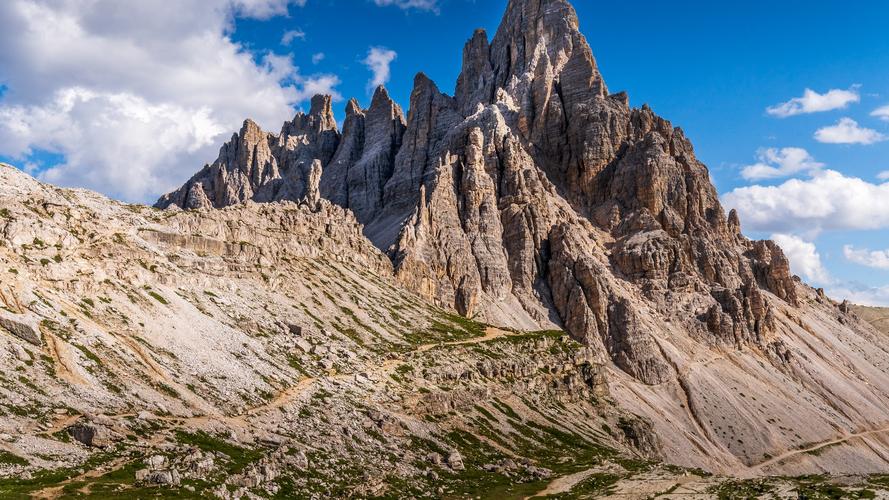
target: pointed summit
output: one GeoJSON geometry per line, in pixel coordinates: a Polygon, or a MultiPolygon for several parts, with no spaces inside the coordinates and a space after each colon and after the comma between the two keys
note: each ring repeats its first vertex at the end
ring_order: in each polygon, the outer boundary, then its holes
{"type": "Polygon", "coordinates": [[[496,75],[496,85],[506,87],[513,76],[521,77],[524,73],[533,69],[538,74],[542,73],[541,62],[550,67],[555,77],[564,82],[563,87],[576,87],[578,91],[589,91],[599,95],[607,95],[607,90],[587,41],[579,30],[579,22],[573,6],[566,0],[510,0],[500,26],[494,38],[491,48],[491,62],[496,75]]]}
{"type": "Polygon", "coordinates": [[[348,103],[345,110],[347,117],[353,115],[360,113],[362,111],[359,103],[356,98],[351,98],[348,103]]]}
{"type": "Polygon", "coordinates": [[[332,106],[332,96],[328,95],[315,95],[311,100],[311,106],[309,115],[312,116],[333,117],[332,106]]]}
{"type": "Polygon", "coordinates": [[[462,71],[458,80],[455,95],[460,107],[461,113],[465,116],[472,115],[479,103],[488,104],[493,101],[495,88],[494,83],[494,74],[490,59],[490,47],[487,34],[483,29],[478,29],[464,47],[462,71]]]}

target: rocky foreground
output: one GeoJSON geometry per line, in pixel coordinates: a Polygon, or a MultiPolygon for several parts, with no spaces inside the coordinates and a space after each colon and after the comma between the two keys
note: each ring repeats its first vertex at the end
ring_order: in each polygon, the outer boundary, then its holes
{"type": "Polygon", "coordinates": [[[645,106],[632,109],[627,94],[608,91],[570,4],[564,0],[511,0],[494,39],[478,30],[468,42],[453,98],[420,73],[416,78],[407,118],[381,87],[367,110],[351,101],[339,132],[330,97],[321,96],[273,135],[248,120],[215,160],[152,208],[118,203],[95,194],[43,185],[9,165],[0,170],[0,497],[123,497],[316,498],[343,497],[491,498],[564,497],[786,498],[887,497],[889,462],[889,347],[883,312],[838,303],[794,277],[778,245],[744,238],[738,214],[726,212],[685,134],[645,106]]]}
{"type": "MultiPolygon", "coordinates": [[[[391,262],[361,236],[361,228],[346,211],[326,201],[241,206],[200,212],[165,211],[118,203],[89,192],[44,186],[12,167],[0,166],[0,300],[0,413],[0,496],[129,498],[158,496],[240,498],[414,497],[421,498],[519,498],[558,495],[630,498],[703,492],[713,496],[741,490],[794,494],[799,491],[880,492],[883,477],[844,479],[848,487],[825,477],[736,481],[701,470],[668,465],[651,422],[622,409],[609,383],[615,369],[602,363],[594,351],[559,331],[523,332],[492,327],[454,315],[400,289],[392,275],[391,262]]],[[[792,452],[811,458],[841,450],[845,443],[839,441],[792,452]]],[[[757,476],[756,466],[738,472],[757,476]]]]}

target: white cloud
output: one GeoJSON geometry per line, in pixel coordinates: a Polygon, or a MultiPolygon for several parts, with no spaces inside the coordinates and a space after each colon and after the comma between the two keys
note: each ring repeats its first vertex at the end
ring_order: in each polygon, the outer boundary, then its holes
{"type": "Polygon", "coordinates": [[[363,62],[371,71],[373,75],[371,79],[368,83],[368,88],[373,89],[378,86],[386,84],[390,78],[390,65],[396,59],[397,55],[395,51],[382,47],[371,47],[368,52],[367,56],[363,62]]]}
{"type": "Polygon", "coordinates": [[[879,287],[871,287],[854,283],[844,283],[829,287],[826,291],[828,295],[835,300],[848,300],[855,304],[878,307],[889,307],[889,286],[879,287]]]}
{"type": "Polygon", "coordinates": [[[820,169],[825,164],[817,162],[805,149],[790,147],[781,149],[773,148],[760,150],[757,155],[758,163],[744,167],[741,175],[746,179],[750,180],[769,179],[785,177],[801,172],[810,172],[820,169]]]}
{"type": "Polygon", "coordinates": [[[815,172],[810,180],[791,179],[777,186],[750,186],[738,188],[724,195],[722,199],[725,206],[737,209],[748,230],[774,233],[801,233],[816,234],[822,230],[867,230],[889,228],[889,183],[875,184],[831,170],[815,172]]]}
{"type": "Polygon", "coordinates": [[[97,187],[114,186],[114,190],[125,198],[139,198],[176,173],[167,171],[164,165],[175,165],[184,159],[195,171],[203,160],[196,154],[213,145],[217,136],[228,131],[213,119],[209,107],[189,108],[174,104],[153,104],[138,96],[125,93],[116,94],[96,92],[81,88],[67,88],[57,92],[49,103],[37,106],[0,108],[0,121],[12,121],[17,132],[12,138],[0,131],[0,139],[5,144],[18,144],[19,149],[26,149],[31,143],[44,144],[67,153],[65,163],[54,166],[40,174],[41,179],[56,184],[97,187]]]}
{"type": "Polygon", "coordinates": [[[292,44],[295,39],[305,40],[307,34],[301,30],[297,29],[295,30],[289,30],[284,33],[281,40],[281,45],[288,46],[292,44]]]}
{"type": "Polygon", "coordinates": [[[374,3],[378,6],[395,6],[404,10],[411,9],[423,10],[435,12],[439,12],[438,0],[374,0],[374,3]]]}
{"type": "Polygon", "coordinates": [[[885,181],[889,181],[889,170],[881,172],[877,175],[877,179],[885,181]]]}
{"type": "Polygon", "coordinates": [[[886,136],[874,130],[862,127],[854,120],[850,118],[842,118],[836,125],[822,128],[816,131],[815,136],[816,140],[823,143],[838,144],[862,144],[867,145],[886,140],[886,136]]]}
{"type": "Polygon", "coordinates": [[[870,115],[885,121],[889,121],[889,105],[885,105],[873,111],[870,115]]]}
{"type": "Polygon", "coordinates": [[[341,83],[339,78],[335,75],[320,75],[320,76],[301,79],[301,88],[297,93],[297,97],[299,101],[305,101],[311,99],[314,95],[321,94],[330,95],[335,102],[342,100],[342,95],[334,88],[341,83]]]}
{"type": "Polygon", "coordinates": [[[311,59],[313,64],[318,64],[325,59],[326,55],[322,52],[321,52],[314,54],[311,59]]]}
{"type": "Polygon", "coordinates": [[[803,114],[814,113],[846,108],[850,103],[856,103],[860,101],[860,96],[857,90],[857,86],[853,86],[850,90],[832,89],[824,94],[820,94],[810,89],[805,89],[802,97],[794,98],[784,103],[767,108],[768,114],[782,118],[803,114]]]}
{"type": "Polygon", "coordinates": [[[235,14],[245,17],[260,19],[268,19],[272,17],[288,14],[288,6],[291,5],[305,6],[306,0],[232,0],[231,3],[235,10],[235,14]]]}
{"type": "Polygon", "coordinates": [[[7,91],[0,100],[0,153],[26,163],[32,151],[43,150],[62,155],[65,161],[40,174],[43,179],[71,186],[85,187],[131,201],[151,201],[159,194],[178,185],[216,156],[220,143],[248,117],[273,130],[293,114],[293,108],[315,90],[332,90],[338,81],[334,75],[301,75],[288,56],[270,54],[257,58],[229,37],[235,15],[264,18],[287,13],[288,5],[301,5],[304,1],[276,0],[180,0],[174,10],[161,0],[122,2],[114,0],[5,0],[0,5],[0,62],[7,91]]]}
{"type": "Polygon", "coordinates": [[[866,249],[856,249],[851,245],[845,245],[843,250],[846,259],[857,264],[878,269],[889,270],[889,250],[878,250],[874,251],[866,249]]]}
{"type": "Polygon", "coordinates": [[[791,268],[794,273],[803,277],[806,281],[817,284],[825,284],[831,281],[830,275],[822,263],[820,254],[817,251],[815,244],[804,240],[796,236],[787,234],[778,234],[771,235],[771,239],[777,243],[784,251],[791,264],[791,268]]]}

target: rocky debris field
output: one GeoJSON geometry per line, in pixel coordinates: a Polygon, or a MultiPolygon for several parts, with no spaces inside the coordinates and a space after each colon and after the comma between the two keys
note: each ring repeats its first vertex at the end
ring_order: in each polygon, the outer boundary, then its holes
{"type": "Polygon", "coordinates": [[[5,164],[0,172],[0,497],[435,498],[885,498],[889,465],[889,348],[885,311],[837,303],[792,275],[785,253],[773,242],[746,239],[737,212],[724,210],[709,175],[683,131],[644,106],[632,109],[626,92],[610,93],[568,0],[509,0],[502,24],[491,40],[481,29],[468,40],[453,98],[422,73],[416,76],[407,117],[381,86],[367,110],[350,100],[341,132],[329,96],[317,96],[275,135],[247,120],[212,162],[152,208],[115,202],[91,192],[50,187],[5,164]]]}
{"type": "MultiPolygon", "coordinates": [[[[0,496],[129,498],[157,496],[243,498],[415,497],[420,498],[523,498],[537,495],[638,497],[640,483],[652,494],[697,490],[718,496],[728,485],[703,471],[665,465],[653,423],[620,409],[611,393],[608,368],[597,351],[556,330],[533,332],[495,328],[452,314],[400,289],[391,276],[391,263],[360,235],[360,226],[330,203],[250,205],[209,212],[164,211],[116,203],[87,192],[55,189],[4,166],[2,174],[2,314],[0,394],[0,496]]],[[[796,492],[797,481],[740,483],[744,488],[796,492]]],[[[815,477],[807,487],[827,491],[848,487],[815,477]]],[[[871,478],[871,483],[848,491],[878,491],[881,479],[871,478]]]]}
{"type": "Polygon", "coordinates": [[[61,190],[40,184],[10,167],[3,166],[0,201],[3,217],[0,353],[0,439],[0,495],[128,497],[159,495],[241,497],[417,496],[471,496],[483,492],[532,493],[560,476],[591,467],[649,467],[659,452],[649,424],[617,409],[610,400],[604,366],[593,350],[557,331],[525,332],[497,329],[449,313],[395,287],[389,261],[360,236],[360,227],[333,205],[255,205],[202,213],[167,212],[115,203],[88,192],[61,190]]]}

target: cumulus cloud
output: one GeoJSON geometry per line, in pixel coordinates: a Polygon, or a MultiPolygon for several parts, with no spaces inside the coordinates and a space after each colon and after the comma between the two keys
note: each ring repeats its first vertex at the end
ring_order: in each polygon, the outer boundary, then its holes
{"type": "Polygon", "coordinates": [[[368,89],[373,89],[380,85],[386,84],[389,80],[391,75],[390,66],[397,56],[395,51],[382,47],[370,47],[367,57],[362,62],[369,68],[372,73],[372,77],[368,84],[368,89]]]}
{"type": "Polygon", "coordinates": [[[784,251],[790,262],[792,271],[809,282],[817,284],[828,284],[831,280],[830,275],[824,266],[814,243],[808,242],[794,235],[775,233],[770,238],[777,243],[784,251]]]}
{"type": "Polygon", "coordinates": [[[800,172],[811,172],[822,168],[825,164],[817,162],[805,149],[789,147],[780,149],[772,148],[760,150],[757,155],[758,163],[742,168],[742,177],[749,180],[771,179],[790,176],[800,172]]]}
{"type": "Polygon", "coordinates": [[[881,172],[877,175],[877,179],[885,181],[889,181],[889,170],[881,172]]]}
{"type": "Polygon", "coordinates": [[[851,262],[865,266],[878,269],[889,270],[889,250],[879,250],[857,249],[850,245],[844,246],[844,257],[851,262]]]}
{"type": "Polygon", "coordinates": [[[783,103],[767,108],[767,113],[773,116],[784,118],[797,115],[814,113],[846,108],[850,103],[856,103],[860,101],[860,96],[857,90],[857,86],[853,86],[850,90],[832,89],[824,94],[820,94],[810,89],[805,89],[802,97],[797,97],[783,103]]]}
{"type": "Polygon", "coordinates": [[[850,118],[842,118],[836,125],[825,127],[817,130],[814,137],[818,142],[833,144],[860,144],[867,145],[886,140],[886,136],[874,130],[862,127],[854,120],[850,118]]]}
{"type": "Polygon", "coordinates": [[[870,115],[885,121],[889,121],[889,105],[885,105],[873,111],[870,115]]]}
{"type": "Polygon", "coordinates": [[[325,59],[326,55],[322,52],[321,52],[314,54],[311,59],[313,64],[318,64],[325,59]]]}
{"type": "Polygon", "coordinates": [[[235,15],[259,19],[268,19],[272,17],[288,14],[288,5],[304,6],[307,0],[232,0],[231,3],[235,11],[235,15]]]}
{"type": "Polygon", "coordinates": [[[374,3],[378,6],[395,6],[404,10],[413,9],[437,12],[439,11],[438,0],[374,0],[374,3]]]}
{"type": "Polygon", "coordinates": [[[292,44],[295,39],[305,40],[307,34],[303,31],[298,29],[286,31],[282,36],[281,45],[288,46],[292,44]]]}
{"type": "Polygon", "coordinates": [[[0,142],[13,147],[13,152],[24,153],[34,144],[45,144],[54,149],[66,152],[66,161],[43,172],[40,178],[55,184],[96,187],[110,187],[122,197],[137,199],[166,181],[165,176],[175,174],[162,167],[166,164],[174,165],[186,160],[195,171],[202,161],[197,154],[213,144],[215,138],[226,131],[212,116],[212,111],[207,107],[191,108],[175,104],[153,104],[134,94],[97,92],[82,88],[66,88],[55,93],[50,102],[36,106],[0,107],[0,120],[13,125],[0,131],[0,142]]]}
{"type": "Polygon", "coordinates": [[[827,229],[846,230],[869,230],[889,228],[889,183],[873,184],[858,178],[848,177],[834,170],[823,170],[815,173],[811,179],[792,179],[776,186],[748,186],[735,189],[721,197],[725,206],[737,209],[747,229],[772,233],[799,233],[803,230],[811,235],[827,229]]]}
{"type": "Polygon", "coordinates": [[[180,0],[174,10],[160,0],[121,2],[114,0],[80,2],[57,0],[8,0],[0,3],[0,66],[6,91],[0,101],[0,153],[26,165],[34,151],[47,151],[65,159],[39,174],[42,179],[70,186],[86,187],[129,201],[147,201],[184,181],[205,162],[214,160],[221,142],[249,116],[268,129],[278,126],[293,114],[293,108],[316,90],[332,90],[338,81],[334,75],[301,75],[289,56],[269,54],[255,56],[229,38],[233,20],[237,15],[265,19],[287,13],[288,6],[305,2],[286,0],[180,0]]]}
{"type": "Polygon", "coordinates": [[[835,300],[848,300],[853,303],[861,305],[879,307],[889,307],[889,286],[877,287],[871,287],[855,283],[843,283],[832,286],[827,289],[827,294],[835,300]]]}
{"type": "Polygon", "coordinates": [[[342,100],[342,95],[335,89],[341,82],[338,76],[334,75],[321,75],[319,76],[300,79],[301,87],[297,94],[298,101],[305,101],[310,99],[314,96],[319,94],[332,96],[333,101],[337,102],[342,100]]]}

